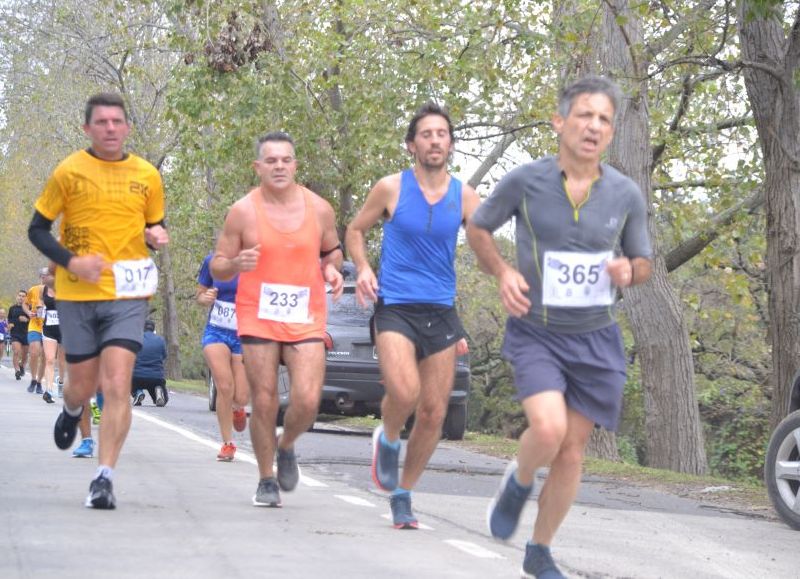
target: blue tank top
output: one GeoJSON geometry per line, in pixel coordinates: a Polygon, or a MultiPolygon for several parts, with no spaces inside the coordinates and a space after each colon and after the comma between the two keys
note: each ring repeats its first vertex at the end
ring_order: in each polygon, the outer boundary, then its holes
{"type": "Polygon", "coordinates": [[[198,284],[208,288],[215,288],[218,290],[217,299],[226,302],[235,303],[236,293],[238,285],[238,273],[232,280],[226,281],[220,281],[212,278],[210,271],[210,261],[213,254],[209,254],[204,259],[197,278],[198,284]]]}
{"type": "Polygon", "coordinates": [[[438,304],[452,306],[456,295],[455,252],[458,232],[462,222],[462,183],[452,176],[446,193],[439,201],[432,205],[428,203],[416,180],[413,170],[402,171],[398,203],[391,220],[384,222],[378,296],[387,304],[421,303],[438,304]]]}

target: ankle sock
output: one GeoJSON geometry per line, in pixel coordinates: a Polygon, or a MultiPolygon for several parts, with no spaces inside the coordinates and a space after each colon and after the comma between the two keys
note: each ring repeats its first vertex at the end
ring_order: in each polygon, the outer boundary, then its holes
{"type": "Polygon", "coordinates": [[[113,474],[113,470],[110,466],[99,465],[94,478],[96,479],[102,476],[103,477],[109,480],[112,480],[113,474]]]}
{"type": "Polygon", "coordinates": [[[518,473],[514,472],[509,480],[512,485],[518,490],[523,492],[532,490],[533,485],[522,485],[519,481],[516,474],[518,473]]]}
{"type": "Polygon", "coordinates": [[[403,496],[410,495],[412,491],[398,487],[393,491],[391,492],[392,496],[403,496]]]}
{"type": "Polygon", "coordinates": [[[74,418],[76,418],[80,416],[82,412],[83,408],[82,406],[77,408],[78,409],[70,409],[65,403],[63,407],[66,413],[70,416],[74,418]]]}
{"type": "Polygon", "coordinates": [[[401,446],[401,442],[399,439],[391,443],[385,436],[385,432],[381,432],[380,438],[381,444],[388,446],[393,449],[397,449],[401,446]]]}

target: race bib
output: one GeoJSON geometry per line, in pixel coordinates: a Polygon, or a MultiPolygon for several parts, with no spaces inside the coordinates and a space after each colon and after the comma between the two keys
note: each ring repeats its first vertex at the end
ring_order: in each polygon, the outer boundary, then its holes
{"type": "Polygon", "coordinates": [[[50,326],[59,325],[59,319],[57,310],[52,310],[48,309],[46,312],[45,321],[45,325],[50,326]]]}
{"type": "Polygon", "coordinates": [[[588,253],[553,251],[546,251],[544,257],[543,288],[543,305],[570,308],[611,305],[614,301],[615,293],[610,277],[606,270],[606,262],[614,257],[612,252],[588,253]]]}
{"type": "Polygon", "coordinates": [[[45,306],[41,305],[35,308],[35,317],[40,318],[44,318],[46,309],[45,306]]]}
{"type": "Polygon", "coordinates": [[[216,300],[212,307],[209,319],[209,323],[214,326],[217,327],[230,330],[236,330],[237,328],[236,307],[234,303],[218,300],[216,300]]]}
{"type": "Polygon", "coordinates": [[[278,284],[262,283],[259,303],[258,318],[268,320],[290,323],[309,323],[309,312],[310,288],[306,287],[278,284]]]}
{"type": "Polygon", "coordinates": [[[156,292],[158,284],[158,271],[152,259],[148,257],[140,260],[124,260],[115,262],[113,268],[116,290],[116,297],[121,298],[142,298],[152,296],[156,292]]]}

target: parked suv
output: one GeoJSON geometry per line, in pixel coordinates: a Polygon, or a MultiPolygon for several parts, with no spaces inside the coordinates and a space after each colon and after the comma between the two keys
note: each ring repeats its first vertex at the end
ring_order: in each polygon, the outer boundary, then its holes
{"type": "Polygon", "coordinates": [[[765,482],[770,499],[781,518],[793,529],[800,530],[800,371],[793,378],[788,414],[781,422],[772,434],[767,451],[765,469],[765,482]]]}
{"type": "MultiPolygon", "coordinates": [[[[380,417],[380,405],[384,392],[377,359],[377,351],[370,339],[369,322],[372,311],[358,305],[355,294],[355,282],[345,281],[343,294],[337,303],[328,297],[328,317],[326,343],[327,354],[326,371],[320,408],[320,413],[360,416],[372,415],[380,417]]],[[[455,380],[446,417],[443,426],[443,437],[453,440],[462,440],[466,429],[468,397],[471,377],[468,356],[460,356],[457,361],[455,380]]],[[[281,366],[279,372],[279,395],[280,407],[278,423],[282,424],[283,414],[289,403],[289,377],[285,367],[281,366]]],[[[207,380],[209,395],[209,409],[214,412],[216,403],[216,389],[208,371],[207,380]]]]}

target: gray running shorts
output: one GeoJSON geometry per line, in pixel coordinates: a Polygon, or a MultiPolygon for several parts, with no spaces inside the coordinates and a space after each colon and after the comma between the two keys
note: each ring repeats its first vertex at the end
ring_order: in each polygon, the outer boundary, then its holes
{"type": "Polygon", "coordinates": [[[104,346],[114,342],[137,343],[140,348],[143,341],[144,323],[148,313],[148,300],[143,299],[89,301],[83,302],[75,301],[57,300],[57,307],[62,335],[62,345],[67,356],[73,358],[89,358],[100,353],[104,346]]]}
{"type": "Polygon", "coordinates": [[[502,351],[502,356],[512,364],[518,401],[542,392],[555,390],[563,393],[568,406],[606,429],[613,431],[617,429],[622,403],[622,397],[626,379],[626,363],[621,332],[616,324],[589,332],[574,334],[556,333],[516,318],[508,318],[502,351]]]}
{"type": "Polygon", "coordinates": [[[379,333],[387,331],[397,332],[406,337],[415,345],[417,359],[421,360],[447,348],[458,342],[465,334],[455,307],[436,304],[398,304],[386,305],[381,300],[376,304],[373,322],[375,331],[379,333]]]}

